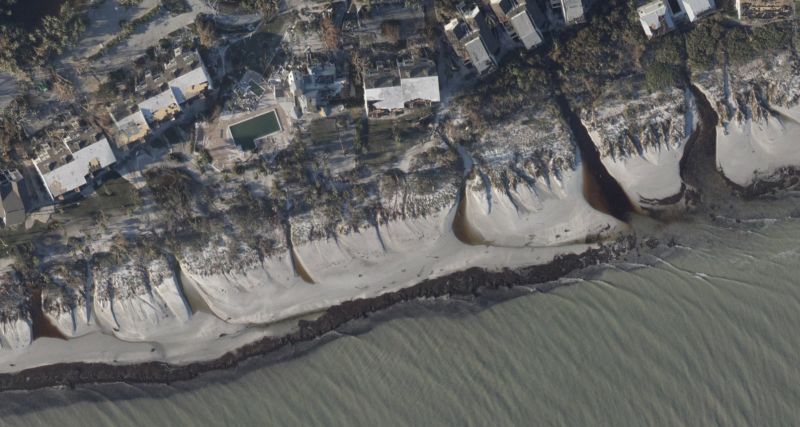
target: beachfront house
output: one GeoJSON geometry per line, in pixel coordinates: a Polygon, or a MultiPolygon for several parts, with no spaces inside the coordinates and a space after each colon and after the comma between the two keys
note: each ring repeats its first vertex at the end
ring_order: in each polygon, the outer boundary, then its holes
{"type": "Polygon", "coordinates": [[[116,162],[116,157],[107,139],[103,138],[95,142],[85,145],[83,141],[68,139],[40,146],[36,157],[33,163],[44,183],[48,193],[53,200],[62,199],[67,193],[79,190],[93,180],[94,176],[99,172],[116,162]]]}
{"type": "Polygon", "coordinates": [[[173,92],[172,88],[168,88],[162,92],[139,103],[138,106],[148,123],[155,125],[164,121],[170,120],[182,110],[173,92]]]}
{"type": "Polygon", "coordinates": [[[569,25],[583,22],[585,18],[584,16],[585,12],[584,4],[583,0],[551,0],[551,7],[555,10],[559,10],[565,23],[569,25]]]}
{"type": "Polygon", "coordinates": [[[647,37],[650,38],[664,34],[674,29],[675,25],[671,11],[665,0],[653,0],[638,6],[637,11],[640,22],[647,37]]]}
{"type": "MultiPolygon", "coordinates": [[[[535,4],[529,5],[523,1],[513,0],[491,0],[490,5],[500,21],[505,27],[510,36],[519,41],[524,45],[527,50],[537,46],[543,42],[543,37],[538,24],[534,17],[537,13],[535,4]]],[[[538,20],[540,24],[543,20],[538,20]]]]}
{"type": "Polygon", "coordinates": [[[771,21],[790,18],[794,15],[792,0],[736,0],[735,5],[738,18],[745,21],[771,21]]]}
{"type": "Polygon", "coordinates": [[[144,87],[152,87],[158,83],[161,91],[155,95],[148,98],[137,105],[148,123],[152,125],[173,119],[182,110],[182,106],[201,95],[212,88],[210,77],[199,55],[195,52],[184,52],[177,48],[174,53],[176,57],[164,65],[165,70],[164,75],[156,76],[145,74],[145,82],[144,87]],[[167,81],[165,76],[177,76],[167,81]]]}
{"type": "Polygon", "coordinates": [[[716,7],[714,0],[681,0],[681,4],[682,4],[685,11],[686,15],[690,22],[692,22],[706,14],[712,12],[716,7]]]}
{"type": "Polygon", "coordinates": [[[366,71],[363,77],[365,110],[371,114],[402,111],[410,104],[422,102],[429,103],[440,102],[439,81],[435,62],[424,58],[404,58],[391,61],[377,61],[370,69],[366,71]]]}
{"type": "Polygon", "coordinates": [[[683,22],[687,21],[692,22],[712,12],[716,7],[714,0],[643,0],[637,9],[638,16],[644,31],[648,38],[656,37],[673,30],[679,22],[683,22]]]}
{"type": "Polygon", "coordinates": [[[463,20],[455,18],[445,25],[445,34],[456,52],[462,59],[466,65],[474,67],[480,76],[486,75],[496,69],[497,63],[496,55],[500,53],[500,45],[495,36],[489,28],[479,7],[476,6],[464,15],[463,20]]]}

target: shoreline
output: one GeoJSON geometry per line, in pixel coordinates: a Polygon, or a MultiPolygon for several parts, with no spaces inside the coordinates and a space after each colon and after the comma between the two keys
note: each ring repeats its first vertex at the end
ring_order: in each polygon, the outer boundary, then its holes
{"type": "Polygon", "coordinates": [[[279,337],[265,337],[231,351],[216,359],[182,365],[174,365],[162,362],[135,363],[127,365],[112,365],[104,363],[62,363],[32,368],[13,373],[0,374],[0,392],[63,387],[73,388],[82,384],[123,383],[155,383],[166,384],[193,379],[206,372],[233,368],[248,359],[273,353],[289,345],[312,341],[332,332],[352,320],[364,317],[402,302],[426,298],[435,298],[447,296],[473,295],[485,289],[511,288],[517,286],[532,286],[537,292],[548,292],[559,285],[551,283],[571,272],[611,260],[636,247],[637,240],[634,235],[628,234],[597,248],[590,248],[579,254],[563,254],[545,264],[495,271],[474,267],[467,270],[423,281],[415,285],[372,298],[351,300],[329,308],[317,319],[299,321],[297,330],[279,337]]]}
{"type": "MultiPolygon", "coordinates": [[[[484,290],[525,286],[536,292],[547,292],[559,286],[554,281],[568,274],[601,263],[611,261],[642,244],[635,231],[621,234],[615,239],[577,253],[564,253],[543,264],[497,269],[474,267],[418,282],[410,286],[371,297],[348,300],[321,310],[321,315],[312,320],[299,320],[296,330],[277,336],[266,336],[232,349],[219,356],[200,361],[173,364],[161,361],[135,362],[119,365],[100,362],[71,362],[46,365],[0,374],[0,392],[77,386],[83,384],[125,383],[132,384],[167,384],[195,379],[203,373],[234,368],[245,360],[274,353],[295,344],[310,343],[332,333],[349,322],[383,310],[402,302],[449,296],[475,295],[484,290]]],[[[689,85],[697,101],[700,119],[697,127],[686,144],[679,166],[682,185],[680,193],[665,200],[679,202],[683,199],[690,210],[707,210],[731,197],[746,201],[798,183],[798,168],[787,168],[777,172],[772,179],[758,181],[747,187],[736,185],[716,167],[715,157],[718,116],[702,89],[694,84],[689,85]]],[[[605,205],[601,212],[624,217],[635,211],[628,197],[618,184],[609,193],[596,189],[587,193],[586,185],[609,189],[597,181],[612,179],[603,166],[599,172],[586,162],[594,157],[584,155],[584,197],[593,195],[605,205]]],[[[483,239],[458,237],[460,226],[468,225],[465,216],[466,202],[463,183],[452,224],[455,237],[463,243],[481,244],[483,239]]],[[[292,246],[290,254],[296,269],[297,256],[292,246]]],[[[648,216],[658,220],[663,216],[650,211],[648,216]]]]}

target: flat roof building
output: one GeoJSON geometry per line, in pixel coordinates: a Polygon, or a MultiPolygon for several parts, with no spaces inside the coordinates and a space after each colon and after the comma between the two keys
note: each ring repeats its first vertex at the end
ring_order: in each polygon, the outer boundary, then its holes
{"type": "Polygon", "coordinates": [[[567,25],[583,22],[585,13],[583,0],[557,0],[552,4],[557,4],[560,8],[564,20],[567,25]]]}
{"type": "Polygon", "coordinates": [[[210,78],[201,60],[200,65],[196,68],[170,81],[168,84],[173,91],[175,97],[179,104],[183,104],[188,101],[198,96],[211,87],[210,78]]]}
{"type": "Polygon", "coordinates": [[[118,146],[125,146],[134,142],[142,140],[147,136],[150,131],[150,128],[142,111],[139,110],[134,113],[127,116],[119,120],[115,120],[116,127],[114,136],[114,140],[118,146]]]}
{"type": "Polygon", "coordinates": [[[164,91],[139,103],[138,106],[146,119],[150,123],[155,123],[170,119],[181,110],[179,103],[175,96],[172,88],[169,88],[164,91]]]}
{"type": "Polygon", "coordinates": [[[490,5],[501,22],[505,25],[506,29],[512,37],[517,39],[524,45],[526,49],[530,49],[544,42],[542,34],[529,10],[529,6],[524,2],[519,2],[516,0],[491,0],[490,5]]]}
{"type": "Polygon", "coordinates": [[[78,150],[74,151],[66,141],[59,148],[58,143],[51,146],[42,147],[40,153],[34,161],[34,165],[44,182],[47,190],[52,199],[56,199],[71,191],[76,190],[90,182],[88,177],[94,173],[115,163],[116,158],[107,139],[103,138],[78,150]]]}
{"type": "Polygon", "coordinates": [[[484,75],[494,70],[497,65],[496,56],[500,50],[500,44],[486,23],[485,18],[479,8],[475,7],[464,15],[464,21],[455,18],[445,25],[445,32],[455,51],[464,61],[466,65],[471,65],[477,70],[479,75],[484,75]]]}
{"type": "Polygon", "coordinates": [[[639,19],[644,31],[648,38],[664,34],[674,29],[675,27],[671,11],[664,0],[653,0],[638,7],[637,11],[639,19]]]}
{"type": "Polygon", "coordinates": [[[376,110],[396,111],[404,109],[408,103],[416,101],[435,102],[440,102],[439,78],[436,69],[436,65],[432,60],[414,59],[397,60],[395,64],[379,64],[364,75],[364,91],[365,107],[367,111],[376,110]]]}
{"type": "Polygon", "coordinates": [[[687,17],[691,23],[703,15],[713,11],[716,7],[715,0],[680,0],[681,6],[687,17]]]}

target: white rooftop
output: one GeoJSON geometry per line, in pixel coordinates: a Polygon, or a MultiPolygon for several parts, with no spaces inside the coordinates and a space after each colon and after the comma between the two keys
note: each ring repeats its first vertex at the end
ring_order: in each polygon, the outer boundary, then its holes
{"type": "Polygon", "coordinates": [[[511,17],[510,20],[512,26],[525,47],[527,50],[542,43],[542,39],[540,33],[535,27],[527,11],[524,10],[519,13],[511,17]]]}
{"type": "Polygon", "coordinates": [[[584,14],[584,10],[582,0],[561,0],[562,6],[562,10],[565,21],[569,24],[582,19],[584,14]]]}
{"type": "Polygon", "coordinates": [[[210,88],[210,78],[202,63],[199,67],[174,79],[168,83],[173,90],[176,100],[181,104],[199,95],[205,88],[210,88]]]}
{"type": "MultiPolygon", "coordinates": [[[[159,112],[180,111],[179,103],[175,97],[172,89],[170,88],[152,97],[145,100],[138,104],[140,110],[148,121],[152,121],[154,118],[154,114],[159,112]]],[[[162,114],[157,114],[156,120],[164,119],[162,114]]]]}
{"type": "Polygon", "coordinates": [[[364,95],[367,104],[373,103],[374,107],[379,109],[392,110],[400,109],[404,108],[406,103],[415,100],[426,100],[434,102],[440,102],[440,96],[438,76],[421,77],[401,79],[400,86],[395,86],[365,89],[364,95]]]}
{"type": "Polygon", "coordinates": [[[119,131],[116,138],[121,140],[116,143],[125,144],[137,140],[145,136],[150,129],[144,115],[141,110],[136,112],[117,121],[117,126],[119,131]]]}
{"type": "Polygon", "coordinates": [[[480,37],[477,37],[466,43],[464,46],[473,64],[480,74],[482,74],[487,70],[493,66],[494,62],[490,54],[486,48],[480,37]]]}
{"type": "Polygon", "coordinates": [[[87,183],[86,176],[90,174],[91,167],[100,168],[104,168],[116,162],[116,158],[108,141],[104,138],[99,141],[72,153],[73,160],[66,164],[47,173],[42,176],[51,197],[55,198],[68,192],[79,188],[87,183]]]}
{"type": "Polygon", "coordinates": [[[714,0],[681,0],[682,5],[690,21],[694,21],[699,16],[703,14],[716,8],[714,0]]]}
{"type": "Polygon", "coordinates": [[[655,0],[641,6],[637,9],[640,21],[647,36],[651,37],[661,29],[662,25],[666,25],[670,29],[674,28],[674,25],[671,14],[663,0],[655,0]]]}

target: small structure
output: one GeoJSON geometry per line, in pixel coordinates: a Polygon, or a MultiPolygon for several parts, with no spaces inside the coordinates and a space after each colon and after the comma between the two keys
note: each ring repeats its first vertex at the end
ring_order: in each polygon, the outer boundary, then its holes
{"type": "Polygon", "coordinates": [[[680,0],[680,6],[690,22],[693,22],[700,17],[713,11],[716,7],[715,0],[680,0]]]}
{"type": "Polygon", "coordinates": [[[80,189],[90,181],[93,174],[115,163],[116,158],[107,139],[103,138],[98,141],[76,150],[77,146],[73,141],[64,140],[62,145],[57,144],[41,146],[39,153],[34,161],[34,166],[41,177],[50,196],[54,200],[58,199],[68,192],[80,189]]]}
{"type": "Polygon", "coordinates": [[[736,0],[735,6],[738,18],[745,21],[772,21],[794,17],[791,0],[736,0]]]}
{"type": "MultiPolygon", "coordinates": [[[[526,49],[530,49],[537,46],[543,42],[543,36],[535,20],[527,3],[516,0],[491,0],[490,4],[493,10],[503,24],[510,35],[522,42],[526,49]]],[[[533,5],[534,9],[537,6],[533,5]]]]}
{"type": "Polygon", "coordinates": [[[463,16],[464,20],[456,18],[450,21],[445,27],[445,32],[456,52],[464,61],[465,65],[471,65],[477,70],[479,75],[483,76],[493,71],[497,66],[496,56],[500,50],[499,42],[489,28],[479,7],[476,6],[463,16]]]}
{"type": "Polygon", "coordinates": [[[393,112],[405,109],[408,104],[414,102],[440,102],[439,81],[435,63],[431,60],[419,58],[397,59],[394,64],[390,65],[381,61],[364,74],[364,96],[365,108],[368,113],[375,110],[393,112]]]}
{"type": "Polygon", "coordinates": [[[551,6],[555,9],[560,9],[564,22],[568,25],[584,22],[585,16],[584,4],[583,0],[551,0],[551,6]]]}
{"type": "Polygon", "coordinates": [[[653,0],[639,6],[637,10],[640,22],[647,37],[650,38],[664,34],[674,29],[675,25],[671,11],[664,0],[653,0]]]}

